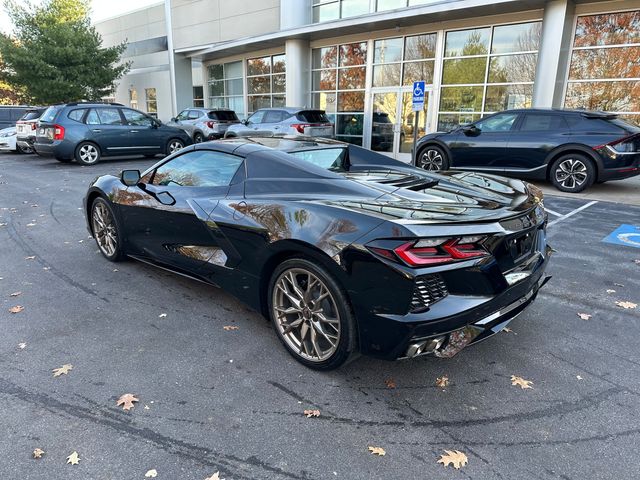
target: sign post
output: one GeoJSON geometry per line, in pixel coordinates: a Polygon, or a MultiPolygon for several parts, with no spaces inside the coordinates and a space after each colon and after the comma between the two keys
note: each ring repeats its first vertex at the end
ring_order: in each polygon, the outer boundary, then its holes
{"type": "Polygon", "coordinates": [[[413,156],[412,162],[415,167],[417,161],[416,154],[417,154],[416,149],[417,137],[418,133],[420,112],[424,109],[425,93],[425,81],[417,81],[413,83],[412,108],[413,112],[415,112],[414,119],[412,158],[413,156]]]}

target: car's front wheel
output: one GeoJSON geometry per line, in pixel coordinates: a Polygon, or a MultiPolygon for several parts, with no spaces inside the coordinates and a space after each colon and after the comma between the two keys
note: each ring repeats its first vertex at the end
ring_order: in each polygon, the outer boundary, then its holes
{"type": "Polygon", "coordinates": [[[420,168],[430,171],[448,170],[451,167],[447,156],[443,149],[434,145],[428,145],[420,150],[418,154],[416,165],[420,168]]]}
{"type": "Polygon", "coordinates": [[[201,143],[204,141],[204,137],[202,133],[198,132],[197,131],[194,135],[193,139],[194,143],[201,143]]]}
{"type": "Polygon", "coordinates": [[[356,330],[355,321],[346,292],[326,269],[305,259],[297,258],[282,262],[272,275],[268,292],[269,313],[279,338],[292,356],[307,367],[318,370],[329,370],[337,368],[346,362],[355,349],[356,330]]]}
{"type": "Polygon", "coordinates": [[[109,260],[115,262],[124,258],[122,235],[113,209],[105,199],[99,197],[94,200],[91,209],[91,223],[93,235],[102,254],[109,260]]]}
{"type": "Polygon", "coordinates": [[[75,153],[75,158],[77,162],[83,165],[93,165],[99,162],[101,158],[101,154],[100,150],[98,146],[92,143],[88,142],[82,142],[77,146],[75,153]]]}
{"type": "Polygon", "coordinates": [[[553,162],[550,171],[550,179],[553,185],[560,191],[572,193],[578,193],[589,187],[595,182],[597,175],[596,169],[592,160],[581,154],[568,154],[560,157],[553,162]]]}
{"type": "Polygon", "coordinates": [[[167,155],[170,155],[184,148],[185,144],[182,140],[178,139],[172,139],[168,142],[167,147],[167,155]]]}

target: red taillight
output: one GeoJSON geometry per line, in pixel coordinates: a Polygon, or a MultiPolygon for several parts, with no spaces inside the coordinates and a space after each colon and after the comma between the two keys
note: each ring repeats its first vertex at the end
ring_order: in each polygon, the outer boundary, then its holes
{"type": "Polygon", "coordinates": [[[461,237],[457,238],[451,238],[429,239],[407,242],[395,248],[391,251],[383,248],[375,247],[368,248],[375,253],[389,259],[395,260],[398,258],[410,266],[428,266],[444,264],[457,261],[484,257],[490,255],[480,243],[482,239],[481,237],[461,237]]]}
{"type": "Polygon", "coordinates": [[[606,148],[615,154],[635,153],[636,152],[634,139],[637,143],[639,134],[632,134],[627,136],[620,138],[610,142],[593,147],[594,150],[601,150],[606,148]]]}
{"type": "Polygon", "coordinates": [[[32,130],[36,130],[37,127],[35,123],[31,123],[31,128],[32,130]]]}
{"type": "Polygon", "coordinates": [[[65,135],[65,130],[63,126],[57,124],[53,126],[54,130],[53,140],[63,140],[65,135]]]}
{"type": "Polygon", "coordinates": [[[303,134],[305,133],[305,129],[306,127],[310,127],[313,125],[309,124],[292,124],[291,127],[295,128],[299,133],[303,134]]]}
{"type": "Polygon", "coordinates": [[[214,128],[215,124],[216,126],[218,122],[212,121],[207,121],[206,124],[208,128],[214,128]]]}

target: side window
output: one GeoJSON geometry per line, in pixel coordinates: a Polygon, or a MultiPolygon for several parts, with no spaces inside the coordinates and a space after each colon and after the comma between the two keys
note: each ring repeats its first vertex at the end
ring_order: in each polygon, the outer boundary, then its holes
{"type": "Polygon", "coordinates": [[[534,113],[527,113],[521,126],[520,127],[520,131],[544,132],[554,131],[560,133],[567,130],[568,126],[561,115],[534,113]]]}
{"type": "Polygon", "coordinates": [[[91,109],[88,114],[86,118],[85,123],[89,125],[99,125],[101,122],[96,110],[95,109],[91,109]]]}
{"type": "Polygon", "coordinates": [[[188,119],[190,120],[194,120],[199,118],[202,116],[200,111],[192,110],[188,112],[190,113],[189,114],[188,119]]]}
{"type": "Polygon", "coordinates": [[[248,122],[258,124],[263,123],[263,118],[265,114],[265,113],[264,109],[263,111],[258,111],[253,114],[248,118],[248,122]]]}
{"type": "Polygon", "coordinates": [[[279,123],[283,121],[288,116],[286,112],[280,111],[275,110],[277,111],[270,110],[265,112],[263,123],[279,123]]]}
{"type": "Polygon", "coordinates": [[[76,109],[70,111],[67,116],[70,119],[81,123],[84,116],[87,110],[85,109],[76,109]]]}
{"type": "Polygon", "coordinates": [[[475,123],[474,125],[484,133],[491,132],[503,132],[510,131],[518,115],[517,113],[504,113],[492,116],[475,123]]]}
{"type": "Polygon", "coordinates": [[[176,119],[180,121],[185,120],[189,117],[188,116],[189,111],[187,110],[180,112],[176,118],[176,119]]]}
{"type": "Polygon", "coordinates": [[[122,121],[118,109],[112,108],[101,108],[96,110],[100,119],[100,123],[104,125],[122,125],[122,121]]]}
{"type": "Polygon", "coordinates": [[[163,186],[204,187],[228,186],[244,159],[240,157],[219,152],[206,150],[188,152],[173,159],[157,168],[153,177],[153,184],[163,186]]]}
{"type": "Polygon", "coordinates": [[[123,114],[128,125],[135,126],[145,126],[149,127],[153,125],[153,120],[149,117],[141,112],[136,111],[128,109],[122,109],[123,114]]]}

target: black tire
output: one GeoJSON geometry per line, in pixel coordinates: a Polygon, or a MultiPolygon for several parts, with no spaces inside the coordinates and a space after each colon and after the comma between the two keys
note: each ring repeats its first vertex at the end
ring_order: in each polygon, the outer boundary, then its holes
{"type": "Polygon", "coordinates": [[[101,154],[99,146],[91,142],[82,142],[76,147],[75,154],[75,160],[80,164],[89,166],[97,164],[101,159],[101,154]]]}
{"type": "Polygon", "coordinates": [[[91,230],[94,238],[102,255],[110,261],[115,262],[121,261],[125,256],[123,245],[122,229],[113,209],[109,202],[101,197],[97,197],[93,202],[90,209],[91,214],[90,218],[91,230]],[[103,214],[108,213],[108,219],[105,215],[103,223],[106,226],[111,226],[110,233],[115,241],[115,247],[111,252],[101,240],[103,238],[100,233],[100,227],[99,223],[96,219],[96,215],[99,208],[103,214]]]}
{"type": "Polygon", "coordinates": [[[416,160],[416,166],[429,171],[435,171],[448,170],[450,167],[450,161],[447,154],[441,147],[434,145],[427,145],[419,150],[416,160]]]}
{"type": "Polygon", "coordinates": [[[55,157],[55,158],[58,162],[65,163],[70,163],[74,160],[72,159],[57,157],[55,157]]]}
{"type": "Polygon", "coordinates": [[[193,139],[194,143],[201,143],[204,141],[204,137],[202,133],[198,132],[197,131],[194,135],[193,139]]]}
{"type": "Polygon", "coordinates": [[[172,138],[167,142],[166,151],[166,155],[170,155],[181,149],[185,147],[185,142],[180,139],[176,138],[172,138]]]}
{"type": "Polygon", "coordinates": [[[299,362],[312,369],[325,371],[336,369],[345,363],[356,353],[357,341],[357,331],[355,318],[347,295],[344,289],[330,272],[321,265],[302,258],[293,258],[283,262],[276,268],[271,277],[267,294],[269,316],[279,338],[289,353],[299,362]],[[290,298],[278,285],[282,281],[287,281],[291,291],[291,282],[286,276],[291,274],[302,292],[304,287],[304,276],[310,273],[306,284],[318,285],[321,297],[325,288],[328,293],[318,305],[310,297],[317,294],[315,289],[303,291],[310,295],[309,299],[300,301],[299,306],[303,305],[298,312],[285,314],[281,312],[282,318],[276,318],[274,304],[278,301],[280,310],[287,308],[280,300],[290,298]],[[322,345],[328,345],[326,357],[316,354],[314,359],[307,358],[309,350],[317,351],[316,346],[322,350],[322,345]],[[286,332],[287,326],[300,321],[301,328],[296,332],[291,328],[286,332]],[[329,337],[337,337],[335,344],[331,343],[329,337]],[[319,283],[309,282],[312,275],[319,283]],[[340,326],[338,330],[328,323],[340,326]],[[302,334],[305,322],[308,326],[302,334]],[[331,322],[319,319],[332,319],[331,322]],[[323,316],[317,318],[316,312],[323,316]],[[295,347],[296,340],[300,344],[295,347]],[[297,334],[302,340],[296,339],[297,334]]]}
{"type": "Polygon", "coordinates": [[[549,171],[549,179],[556,188],[561,191],[571,193],[578,193],[593,185],[597,178],[597,172],[596,167],[592,159],[583,154],[575,153],[562,155],[553,162],[549,171]]]}

